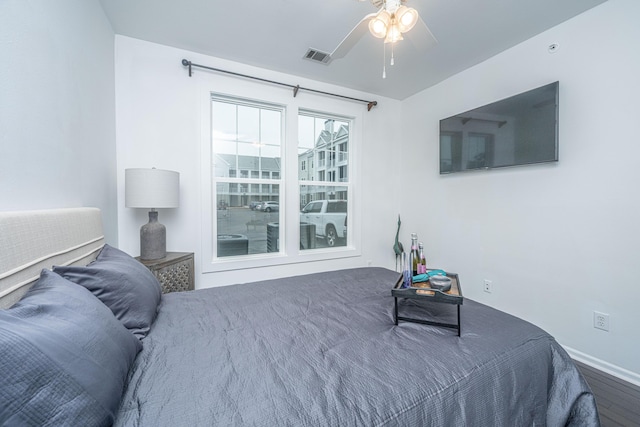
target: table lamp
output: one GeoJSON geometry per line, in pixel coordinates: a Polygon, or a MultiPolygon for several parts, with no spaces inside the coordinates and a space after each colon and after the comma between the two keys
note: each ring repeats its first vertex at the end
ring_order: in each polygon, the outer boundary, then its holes
{"type": "Polygon", "coordinates": [[[149,208],[149,222],[140,228],[140,259],[145,260],[163,259],[166,255],[166,227],[158,222],[158,213],[155,209],[164,208],[175,208],[179,206],[179,173],[174,171],[155,169],[134,168],[125,170],[125,206],[131,208],[149,208]]]}

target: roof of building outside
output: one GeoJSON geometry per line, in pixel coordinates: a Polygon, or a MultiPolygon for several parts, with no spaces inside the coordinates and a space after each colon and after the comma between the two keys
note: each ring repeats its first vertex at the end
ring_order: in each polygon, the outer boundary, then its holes
{"type": "MultiPolygon", "coordinates": [[[[238,168],[241,170],[252,170],[275,171],[281,171],[281,162],[280,158],[261,157],[253,156],[246,156],[240,155],[238,157],[238,168]],[[262,162],[260,170],[259,166],[260,166],[259,162],[260,158],[262,162]]],[[[235,155],[231,154],[219,154],[216,155],[229,164],[232,169],[235,165],[235,155]]]]}

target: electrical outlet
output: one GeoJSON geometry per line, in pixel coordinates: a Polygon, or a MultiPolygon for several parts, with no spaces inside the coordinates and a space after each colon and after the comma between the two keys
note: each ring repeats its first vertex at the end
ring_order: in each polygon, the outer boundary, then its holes
{"type": "Polygon", "coordinates": [[[594,328],[599,329],[606,331],[609,331],[609,314],[602,313],[600,312],[594,311],[594,328]]]}
{"type": "Polygon", "coordinates": [[[492,291],[492,281],[485,279],[484,282],[484,292],[491,293],[492,291]]]}

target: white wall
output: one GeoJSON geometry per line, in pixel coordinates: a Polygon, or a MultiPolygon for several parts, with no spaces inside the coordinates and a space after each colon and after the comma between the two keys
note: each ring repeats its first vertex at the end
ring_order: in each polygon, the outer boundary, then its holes
{"type": "MultiPolygon", "coordinates": [[[[394,268],[393,244],[395,225],[400,199],[397,175],[401,143],[398,130],[400,102],[381,98],[280,73],[273,72],[182,50],[116,35],[116,98],[119,241],[122,249],[133,255],[139,254],[139,227],[147,221],[147,211],[124,208],[124,169],[132,167],[156,167],[181,172],[180,208],[160,210],[159,219],[167,228],[167,250],[172,251],[196,252],[196,288],[253,281],[284,276],[371,264],[394,268]],[[197,69],[191,79],[180,62],[184,58],[196,63],[240,73],[364,99],[377,99],[379,103],[371,112],[366,112],[366,105],[362,104],[364,127],[363,144],[360,148],[362,180],[355,193],[363,212],[361,256],[348,259],[202,274],[202,245],[210,240],[203,233],[202,214],[206,200],[201,197],[201,108],[203,91],[211,90],[229,94],[247,93],[260,100],[262,90],[253,81],[197,69]]],[[[319,97],[300,90],[296,99],[302,107],[306,100],[319,97]]],[[[330,111],[333,98],[325,97],[325,108],[330,111]]],[[[279,89],[289,97],[294,97],[291,88],[279,89]]]]}
{"type": "Polygon", "coordinates": [[[640,310],[639,262],[640,222],[640,144],[638,140],[638,101],[640,97],[640,24],[640,3],[636,0],[611,0],[402,102],[404,136],[402,182],[420,182],[424,191],[418,198],[404,197],[401,211],[406,222],[403,235],[406,243],[412,230],[425,242],[428,264],[458,272],[466,296],[531,321],[551,333],[579,359],[640,384],[640,310]],[[438,120],[551,82],[560,81],[559,163],[438,176],[438,120]],[[593,310],[610,314],[610,332],[593,329],[593,310]],[[493,280],[493,293],[483,293],[483,279],[493,280]],[[561,46],[555,54],[547,53],[547,47],[554,42],[561,46]]]}
{"type": "Polygon", "coordinates": [[[110,25],[97,1],[71,0],[53,1],[41,0],[2,0],[0,4],[0,113],[0,210],[16,210],[87,206],[102,208],[105,234],[108,243],[117,244],[115,161],[114,34],[110,25]]]}

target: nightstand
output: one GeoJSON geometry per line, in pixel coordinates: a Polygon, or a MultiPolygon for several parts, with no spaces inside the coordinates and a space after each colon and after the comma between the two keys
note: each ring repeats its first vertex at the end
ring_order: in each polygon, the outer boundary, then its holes
{"type": "Polygon", "coordinates": [[[167,252],[166,257],[154,260],[142,260],[138,257],[135,258],[148,268],[160,282],[162,293],[182,291],[194,290],[194,254],[181,252],[167,252]]]}

